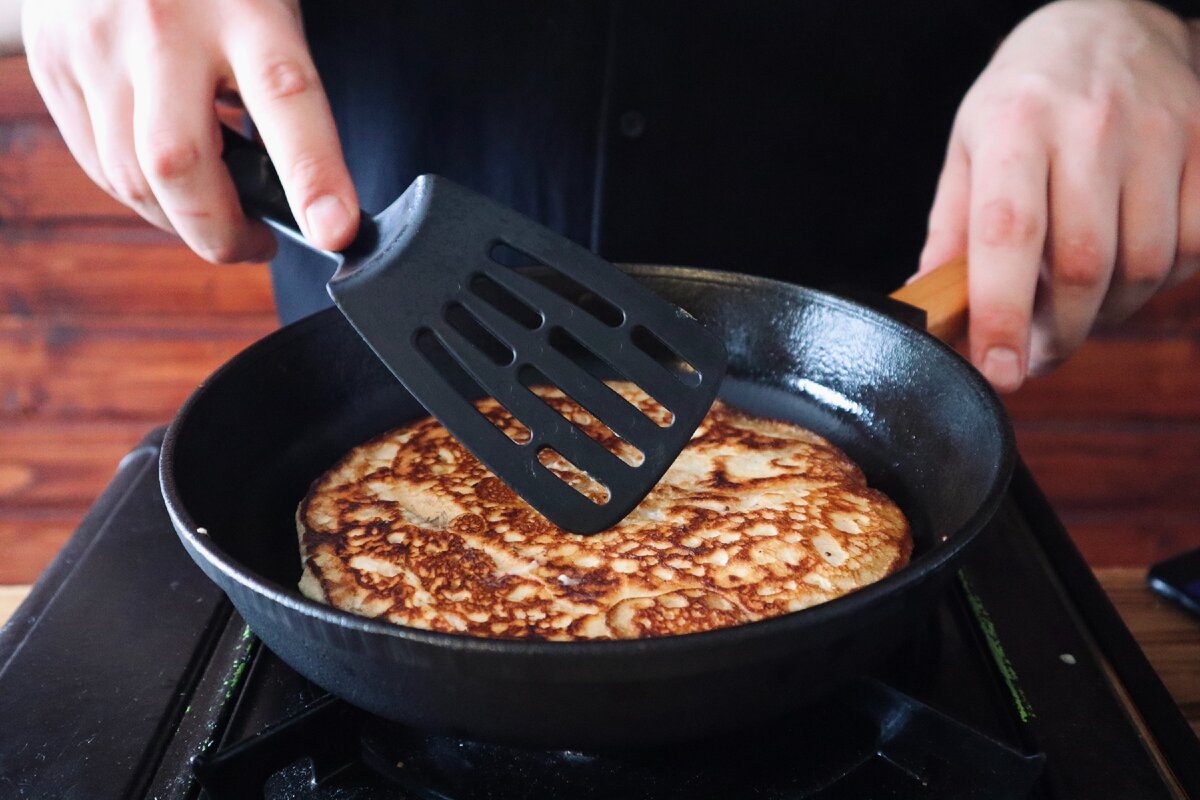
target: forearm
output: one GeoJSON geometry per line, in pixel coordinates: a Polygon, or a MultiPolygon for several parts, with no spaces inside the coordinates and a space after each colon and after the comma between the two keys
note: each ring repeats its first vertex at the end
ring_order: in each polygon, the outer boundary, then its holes
{"type": "Polygon", "coordinates": [[[23,0],[0,0],[0,56],[18,55],[24,52],[21,34],[21,9],[23,0]]]}

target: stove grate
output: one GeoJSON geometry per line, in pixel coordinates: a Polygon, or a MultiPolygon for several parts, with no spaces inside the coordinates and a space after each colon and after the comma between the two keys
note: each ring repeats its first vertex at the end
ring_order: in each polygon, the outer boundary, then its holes
{"type": "Polygon", "coordinates": [[[768,800],[830,799],[861,796],[856,787],[872,786],[870,797],[1007,799],[1026,796],[1042,770],[1044,756],[1026,756],[877,681],[854,683],[847,691],[753,733],[650,751],[599,753],[526,749],[421,733],[372,717],[332,697],[322,698],[297,715],[239,743],[197,759],[193,770],[211,800],[238,798],[309,800],[400,798],[415,800],[509,800],[556,797],[584,800],[714,800],[747,795],[768,800]]]}

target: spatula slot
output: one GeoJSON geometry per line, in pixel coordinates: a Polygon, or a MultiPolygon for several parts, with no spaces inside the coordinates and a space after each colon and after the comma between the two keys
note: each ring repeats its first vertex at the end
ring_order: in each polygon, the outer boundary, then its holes
{"type": "Polygon", "coordinates": [[[634,327],[631,336],[633,343],[641,350],[670,372],[686,386],[693,387],[700,385],[701,376],[698,371],[688,362],[680,356],[649,329],[639,325],[634,327]]]}
{"type": "MultiPolygon", "coordinates": [[[[569,333],[561,328],[555,327],[550,331],[548,339],[551,347],[572,361],[597,380],[602,381],[617,379],[624,377],[605,360],[599,357],[569,333]]],[[[668,428],[675,422],[673,413],[648,394],[642,391],[639,404],[629,404],[661,428],[668,428]]]]}
{"type": "MultiPolygon", "coordinates": [[[[462,397],[474,399],[489,396],[484,390],[447,349],[431,329],[424,327],[415,332],[413,344],[429,365],[462,397]]],[[[491,423],[516,444],[521,445],[528,443],[532,437],[531,431],[506,409],[493,417],[483,414],[476,409],[476,413],[491,423]]]]}
{"type": "Polygon", "coordinates": [[[596,505],[605,505],[612,495],[606,486],[578,467],[551,447],[543,446],[537,450],[538,461],[557,478],[596,505]]]}
{"type": "Polygon", "coordinates": [[[520,270],[521,274],[590,314],[604,324],[615,328],[625,323],[625,312],[561,271],[502,241],[497,241],[489,250],[489,257],[498,264],[520,270]]]}
{"type": "Polygon", "coordinates": [[[498,311],[529,330],[535,330],[543,324],[544,319],[541,313],[531,308],[506,289],[485,275],[477,274],[472,277],[470,284],[471,291],[498,311]]]}
{"type": "Polygon", "coordinates": [[[498,264],[514,269],[533,266],[545,266],[540,260],[525,252],[503,241],[498,240],[492,244],[487,255],[498,264]]]}
{"type": "Polygon", "coordinates": [[[498,366],[510,366],[516,358],[514,349],[503,342],[488,330],[483,325],[474,315],[459,303],[451,302],[446,307],[444,317],[450,325],[498,366]]]}
{"type": "Polygon", "coordinates": [[[516,444],[521,445],[527,444],[532,438],[531,431],[501,405],[497,410],[488,415],[484,415],[512,441],[516,444]]]}
{"type": "Polygon", "coordinates": [[[645,462],[645,453],[618,435],[597,416],[593,414],[560,387],[555,386],[545,375],[535,368],[526,365],[521,368],[518,374],[520,382],[528,388],[541,387],[555,388],[564,396],[556,401],[562,408],[543,399],[545,403],[591,439],[630,466],[637,467],[645,462]]]}

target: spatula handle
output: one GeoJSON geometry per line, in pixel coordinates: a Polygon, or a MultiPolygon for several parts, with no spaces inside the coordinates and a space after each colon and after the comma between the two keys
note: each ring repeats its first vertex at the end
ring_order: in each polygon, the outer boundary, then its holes
{"type": "Polygon", "coordinates": [[[966,257],[961,256],[945,263],[892,293],[891,298],[925,310],[927,317],[927,331],[944,341],[952,343],[966,333],[968,317],[968,267],[966,257]]]}
{"type": "MultiPolygon", "coordinates": [[[[222,157],[232,178],[245,214],[250,217],[260,219],[281,234],[310,250],[330,256],[339,261],[339,255],[317,248],[304,237],[290,209],[283,186],[266,150],[256,143],[222,125],[223,149],[222,157]]],[[[344,252],[370,249],[378,238],[372,218],[360,210],[360,228],[356,239],[344,252]]]]}
{"type": "Polygon", "coordinates": [[[222,157],[233,180],[246,215],[263,221],[282,234],[312,249],[311,245],[306,242],[291,211],[280,179],[266,151],[256,143],[222,125],[223,148],[222,157]]]}

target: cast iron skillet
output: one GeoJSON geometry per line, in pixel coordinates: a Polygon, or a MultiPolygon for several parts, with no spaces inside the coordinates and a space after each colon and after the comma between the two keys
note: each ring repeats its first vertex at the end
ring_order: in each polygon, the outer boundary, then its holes
{"type": "Polygon", "coordinates": [[[568,643],[493,640],[411,629],[351,615],[305,599],[295,588],[300,571],[294,512],[310,483],[349,448],[423,412],[335,309],[324,311],[281,329],[251,346],[218,370],[186,402],[166,435],[160,464],[165,501],[183,544],[202,569],[224,589],[254,632],[287,663],[322,687],[373,713],[420,728],[475,738],[556,747],[617,747],[663,743],[735,729],[789,710],[835,689],[894,651],[922,621],[966,549],[996,512],[1014,465],[1012,432],[994,392],[964,360],[932,336],[846,299],[770,280],[714,271],[637,265],[629,270],[638,279],[721,334],[731,356],[725,397],[751,411],[802,422],[836,442],[862,465],[871,481],[898,501],[913,525],[917,545],[912,564],[872,586],[826,604],[770,620],[710,632],[645,640],[568,643]]]}

